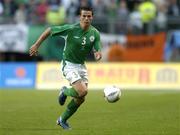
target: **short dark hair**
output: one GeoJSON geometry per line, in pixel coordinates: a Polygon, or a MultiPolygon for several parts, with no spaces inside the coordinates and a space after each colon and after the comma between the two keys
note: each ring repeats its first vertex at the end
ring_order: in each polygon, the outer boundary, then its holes
{"type": "Polygon", "coordinates": [[[93,16],[93,8],[89,6],[82,6],[81,8],[80,6],[79,15],[81,15],[81,11],[83,10],[87,11],[91,11],[93,16]]]}

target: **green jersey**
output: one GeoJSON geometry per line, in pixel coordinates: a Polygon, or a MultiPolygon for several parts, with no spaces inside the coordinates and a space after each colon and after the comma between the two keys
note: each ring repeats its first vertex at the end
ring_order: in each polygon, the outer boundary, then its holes
{"type": "Polygon", "coordinates": [[[80,25],[81,24],[65,24],[67,25],[59,26],[55,26],[51,27],[51,36],[59,36],[64,38],[65,40],[65,45],[63,55],[63,59],[69,61],[73,63],[83,64],[85,61],[87,56],[91,51],[93,49],[96,51],[100,51],[101,47],[100,40],[100,35],[96,28],[95,28],[92,26],[89,27],[86,31],[81,28],[80,25]]]}

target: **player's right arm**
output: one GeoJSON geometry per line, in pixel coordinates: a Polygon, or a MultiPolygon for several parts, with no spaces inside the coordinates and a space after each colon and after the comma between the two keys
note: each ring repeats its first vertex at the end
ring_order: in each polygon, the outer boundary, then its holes
{"type": "Polygon", "coordinates": [[[51,33],[51,28],[47,28],[40,36],[37,40],[31,47],[29,51],[30,56],[34,56],[33,55],[37,56],[38,53],[38,49],[42,43],[51,33]]]}
{"type": "Polygon", "coordinates": [[[74,25],[65,25],[61,26],[53,26],[46,29],[40,36],[37,40],[32,46],[29,51],[30,56],[34,56],[33,55],[37,56],[38,52],[38,49],[43,41],[49,36],[53,36],[60,35],[62,36],[67,35],[68,31],[74,27],[74,25]]]}

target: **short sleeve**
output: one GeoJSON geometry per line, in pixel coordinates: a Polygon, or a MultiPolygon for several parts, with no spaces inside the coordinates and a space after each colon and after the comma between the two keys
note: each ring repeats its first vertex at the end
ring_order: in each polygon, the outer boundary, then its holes
{"type": "Polygon", "coordinates": [[[95,38],[94,47],[95,51],[101,51],[102,45],[100,39],[100,35],[98,31],[96,31],[95,34],[95,38]]]}
{"type": "Polygon", "coordinates": [[[61,26],[52,26],[51,29],[51,36],[59,35],[63,35],[61,36],[67,35],[68,31],[71,29],[72,29],[73,26],[71,25],[63,25],[61,26]]]}

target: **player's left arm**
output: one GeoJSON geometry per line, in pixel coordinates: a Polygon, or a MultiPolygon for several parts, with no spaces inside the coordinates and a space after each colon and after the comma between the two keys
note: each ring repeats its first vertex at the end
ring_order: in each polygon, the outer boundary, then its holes
{"type": "Polygon", "coordinates": [[[102,45],[100,40],[100,36],[99,32],[96,32],[95,40],[94,45],[94,56],[96,61],[97,59],[97,61],[101,59],[102,58],[102,54],[101,51],[102,45]]]}

